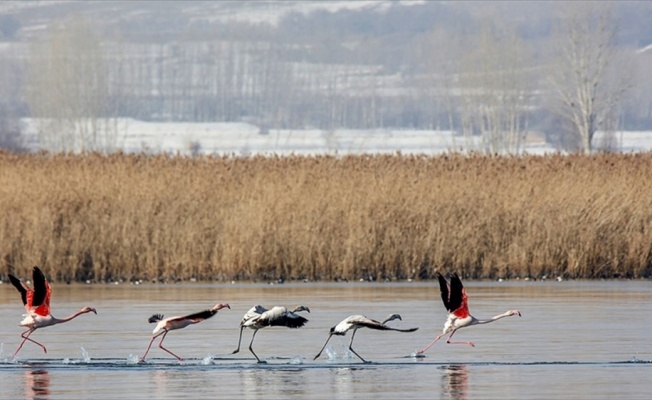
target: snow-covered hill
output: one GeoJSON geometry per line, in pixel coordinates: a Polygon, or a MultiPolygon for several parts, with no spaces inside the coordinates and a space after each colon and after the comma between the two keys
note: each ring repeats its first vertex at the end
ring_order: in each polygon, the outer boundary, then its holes
{"type": "MultiPolygon", "coordinates": [[[[258,155],[383,154],[393,153],[434,155],[449,152],[482,151],[483,145],[481,137],[466,137],[455,135],[451,131],[382,129],[376,130],[342,130],[326,131],[317,129],[285,130],[272,129],[263,134],[258,126],[246,123],[178,123],[174,122],[160,123],[147,122],[129,119],[119,121],[120,131],[116,139],[117,150],[133,153],[164,153],[188,155],[199,154],[230,155],[243,156],[258,155]]],[[[601,132],[596,133],[593,144],[598,148],[608,148],[613,151],[630,152],[652,152],[652,131],[624,131],[607,136],[601,132]]],[[[22,134],[30,151],[37,151],[43,149],[39,143],[38,124],[33,119],[23,119],[22,134]]],[[[519,152],[530,154],[542,154],[558,152],[556,148],[535,137],[526,141],[519,152]]]]}

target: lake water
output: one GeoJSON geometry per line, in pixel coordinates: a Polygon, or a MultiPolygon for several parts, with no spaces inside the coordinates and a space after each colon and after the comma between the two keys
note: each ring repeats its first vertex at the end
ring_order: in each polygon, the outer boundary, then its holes
{"type": "Polygon", "coordinates": [[[522,317],[509,317],[491,324],[462,329],[454,335],[457,340],[472,340],[476,346],[448,345],[442,340],[426,352],[426,358],[413,358],[414,351],[427,345],[441,330],[446,318],[437,283],[289,283],[278,285],[251,284],[105,285],[53,285],[52,312],[61,319],[86,305],[96,307],[99,315],[85,314],[70,322],[35,331],[31,337],[47,346],[48,354],[28,341],[14,361],[10,358],[20,342],[21,328],[17,326],[24,311],[17,291],[6,282],[0,286],[0,399],[28,398],[45,399],[179,399],[184,398],[299,399],[390,399],[405,398],[466,399],[489,398],[530,399],[647,399],[652,391],[652,343],[649,339],[652,320],[652,282],[643,281],[588,282],[584,281],[548,281],[472,282],[465,282],[471,313],[480,318],[490,317],[510,309],[520,309],[522,317]],[[242,350],[235,355],[229,354],[236,348],[241,316],[254,304],[310,307],[309,323],[301,329],[266,328],[257,333],[253,348],[267,364],[258,364],[247,348],[253,331],[244,331],[242,350]],[[164,345],[186,360],[181,363],[153,345],[146,363],[136,362],[146,349],[154,325],[146,322],[151,314],[184,315],[208,308],[220,301],[232,305],[207,321],[168,333],[164,345]],[[412,333],[359,330],[352,347],[371,364],[364,364],[347,350],[351,332],[342,338],[334,336],[320,359],[312,360],[328,337],[329,328],[353,313],[381,320],[391,313],[399,313],[404,319],[390,322],[391,326],[405,328],[417,326],[421,329],[412,333]]]}

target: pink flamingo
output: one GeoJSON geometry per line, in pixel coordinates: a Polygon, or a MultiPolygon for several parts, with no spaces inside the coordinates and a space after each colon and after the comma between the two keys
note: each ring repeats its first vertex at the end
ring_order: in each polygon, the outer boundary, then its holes
{"type": "Polygon", "coordinates": [[[22,301],[27,311],[19,325],[29,328],[21,334],[23,340],[15,352],[12,357],[14,359],[27,340],[41,347],[46,354],[47,348],[29,337],[36,329],[50,326],[70,321],[80,315],[91,312],[97,314],[96,309],[86,306],[79,311],[63,319],[58,319],[51,315],[50,310],[50,301],[52,290],[42,271],[36,265],[33,269],[33,281],[34,289],[32,289],[23,282],[9,273],[9,278],[11,282],[21,294],[22,301]]]}
{"type": "Polygon", "coordinates": [[[437,342],[443,336],[450,333],[446,343],[451,344],[466,344],[472,347],[476,347],[472,342],[456,341],[451,341],[452,336],[459,329],[474,325],[490,323],[506,317],[515,315],[522,316],[518,310],[510,310],[486,320],[479,320],[469,313],[467,299],[467,295],[460,278],[456,273],[451,274],[450,283],[439,273],[436,274],[439,281],[441,295],[444,305],[449,313],[448,318],[444,326],[443,333],[439,335],[427,346],[416,353],[421,355],[437,342]]]}
{"type": "Polygon", "coordinates": [[[140,362],[144,361],[149,351],[154,340],[158,337],[162,335],[158,347],[175,357],[181,362],[183,359],[164,347],[162,344],[168,332],[172,330],[181,329],[186,327],[189,325],[198,323],[212,317],[222,308],[230,308],[229,304],[218,303],[213,308],[189,315],[185,316],[177,316],[166,318],[161,314],[155,314],[148,319],[148,323],[156,323],[156,327],[153,331],[153,335],[154,335],[150,341],[145,354],[141,357],[140,362]]]}

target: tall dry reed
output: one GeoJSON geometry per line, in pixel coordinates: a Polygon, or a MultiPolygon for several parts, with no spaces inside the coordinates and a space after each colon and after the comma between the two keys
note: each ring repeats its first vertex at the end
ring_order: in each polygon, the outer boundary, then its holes
{"type": "Polygon", "coordinates": [[[199,280],[312,279],[431,279],[437,270],[454,270],[473,278],[561,275],[570,278],[650,277],[652,271],[652,154],[604,154],[591,156],[497,157],[449,155],[430,157],[396,155],[245,158],[194,158],[136,155],[96,155],[0,154],[0,278],[9,272],[26,277],[32,265],[42,265],[53,279],[65,281],[91,280],[98,281],[141,279],[171,280],[195,278],[199,280]]]}

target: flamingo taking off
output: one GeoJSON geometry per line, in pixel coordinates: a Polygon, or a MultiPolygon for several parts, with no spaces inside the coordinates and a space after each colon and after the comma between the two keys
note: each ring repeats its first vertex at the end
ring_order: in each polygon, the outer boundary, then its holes
{"type": "Polygon", "coordinates": [[[9,273],[9,278],[11,282],[21,294],[21,298],[26,310],[23,320],[18,325],[29,328],[21,334],[23,340],[13,355],[14,359],[27,340],[41,347],[46,354],[47,352],[46,347],[39,343],[29,337],[36,329],[50,326],[69,321],[82,314],[92,312],[97,314],[96,309],[86,306],[79,311],[63,319],[58,319],[51,315],[50,308],[51,288],[42,271],[35,265],[32,273],[33,289],[29,287],[23,282],[9,273]]]}
{"type": "Polygon", "coordinates": [[[442,299],[445,307],[449,313],[448,318],[444,326],[443,333],[438,336],[427,346],[416,353],[421,355],[437,342],[443,336],[450,333],[446,343],[451,344],[466,344],[472,347],[476,346],[472,342],[456,341],[450,341],[456,330],[466,327],[474,325],[490,323],[506,317],[515,315],[522,316],[518,310],[510,310],[486,320],[480,320],[471,315],[468,310],[467,295],[460,278],[456,273],[451,273],[450,283],[439,273],[437,273],[442,299]]]}
{"type": "Polygon", "coordinates": [[[250,352],[253,354],[259,363],[263,363],[253,350],[252,346],[255,336],[259,329],[269,326],[284,326],[290,328],[299,328],[304,326],[309,321],[304,317],[296,313],[303,311],[311,312],[307,306],[297,306],[294,310],[290,311],[285,307],[279,306],[275,306],[268,310],[260,305],[256,305],[249,310],[243,317],[240,323],[240,334],[238,348],[232,354],[238,353],[240,349],[242,334],[244,328],[249,328],[254,330],[249,347],[250,352]]]}
{"type": "Polygon", "coordinates": [[[349,346],[349,350],[365,363],[369,362],[361,357],[358,353],[353,350],[352,345],[353,340],[358,329],[362,328],[366,328],[378,330],[388,330],[402,332],[413,332],[419,329],[417,326],[416,328],[402,329],[389,327],[385,325],[388,322],[396,319],[403,320],[399,314],[391,314],[384,321],[380,322],[366,317],[362,315],[353,315],[348,317],[330,329],[330,335],[322,348],[313,360],[316,360],[322,353],[332,336],[335,335],[344,336],[346,332],[352,329],[353,331],[349,346]]]}
{"type": "Polygon", "coordinates": [[[162,344],[165,337],[169,331],[184,328],[189,325],[198,323],[212,317],[222,308],[230,308],[229,304],[218,303],[210,309],[185,316],[177,316],[165,318],[162,314],[155,314],[148,319],[148,323],[156,323],[156,327],[153,331],[153,335],[154,335],[150,341],[146,351],[140,361],[143,362],[149,351],[154,340],[158,337],[162,335],[158,347],[175,357],[181,362],[184,360],[163,346],[162,344]]]}

